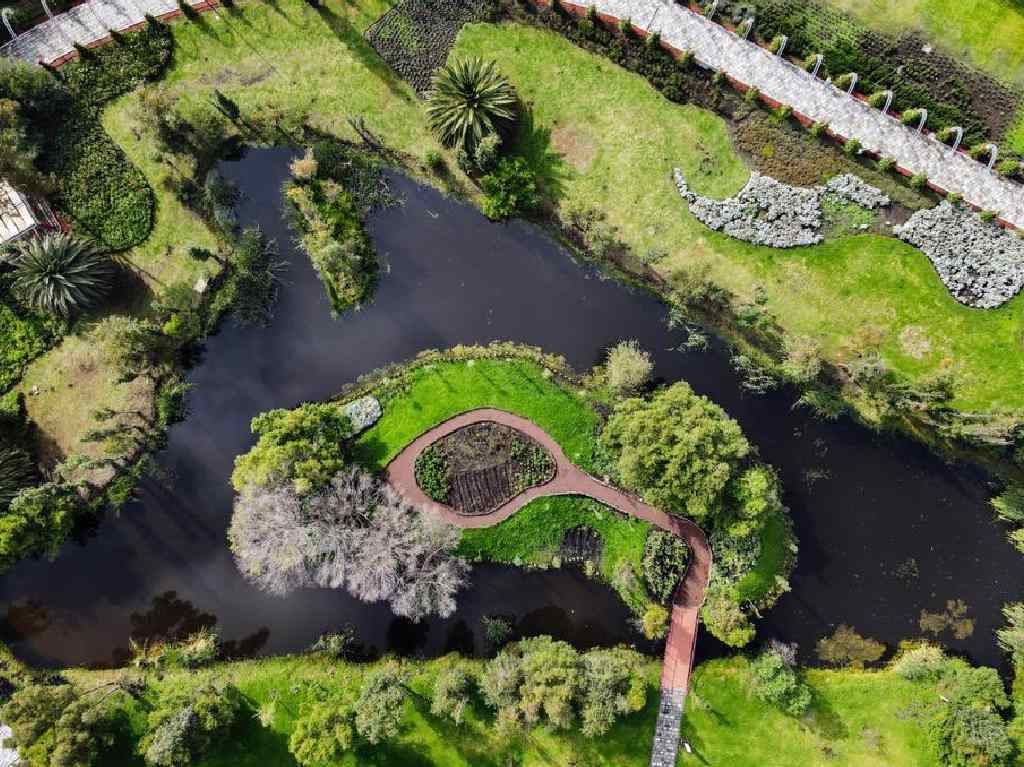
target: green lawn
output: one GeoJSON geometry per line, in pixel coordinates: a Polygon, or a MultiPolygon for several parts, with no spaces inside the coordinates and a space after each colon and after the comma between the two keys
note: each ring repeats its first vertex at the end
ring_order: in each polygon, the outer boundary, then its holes
{"type": "Polygon", "coordinates": [[[385,398],[383,415],[375,425],[360,435],[355,444],[355,458],[366,465],[382,467],[418,436],[444,420],[466,411],[484,407],[499,408],[533,420],[560,444],[569,458],[585,469],[592,467],[595,432],[598,424],[597,415],[580,394],[566,390],[544,375],[540,367],[530,361],[474,359],[467,362],[440,363],[412,370],[399,394],[385,398]]]}
{"type": "Polygon", "coordinates": [[[644,545],[650,526],[647,522],[623,515],[592,499],[573,496],[554,496],[535,500],[507,520],[494,527],[463,531],[458,553],[468,559],[508,563],[520,566],[547,567],[559,565],[555,560],[567,531],[582,525],[593,529],[601,536],[602,545],[599,569],[602,578],[612,584],[626,603],[639,615],[650,602],[642,582],[642,562],[644,545]],[[617,574],[624,565],[631,570],[634,577],[626,580],[617,574]]]}
{"type": "Polygon", "coordinates": [[[914,378],[950,369],[957,380],[955,405],[968,411],[1021,412],[1024,400],[1024,295],[993,311],[971,309],[953,301],[923,253],[894,239],[868,235],[849,237],[810,248],[779,250],[752,246],[710,231],[688,213],[669,176],[674,165],[680,167],[698,192],[724,198],[745,182],[747,172],[731,149],[725,121],[694,106],[672,106],[638,77],[575,47],[553,33],[519,26],[471,25],[462,31],[453,57],[477,55],[496,59],[532,107],[534,131],[550,132],[550,153],[567,157],[554,163],[563,207],[582,206],[604,210],[622,238],[639,253],[664,248],[671,254],[657,265],[665,274],[684,266],[707,265],[714,280],[747,301],[760,285],[768,295],[768,308],[788,332],[814,337],[832,359],[842,361],[867,343],[877,343],[887,363],[914,378]],[[906,343],[910,337],[926,339],[924,345],[906,343]]]}
{"type": "Polygon", "coordinates": [[[882,32],[917,31],[951,56],[962,59],[1002,80],[1024,86],[1024,5],[1014,0],[826,0],[831,4],[850,12],[865,24],[882,32]]]}
{"type": "MultiPolygon", "coordinates": [[[[749,696],[746,659],[739,657],[702,663],[696,670],[682,731],[695,750],[693,756],[680,753],[677,766],[708,765],[730,767],[939,767],[928,754],[924,729],[912,708],[928,702],[930,686],[907,682],[886,671],[806,671],[815,702],[809,715],[798,721],[749,696]]],[[[517,737],[497,734],[489,710],[478,700],[461,727],[431,716],[426,699],[441,661],[405,661],[414,690],[425,697],[408,700],[404,730],[396,741],[373,748],[363,746],[330,767],[506,767],[509,763],[526,767],[642,767],[648,764],[655,718],[659,663],[653,659],[643,672],[650,682],[647,708],[617,724],[606,736],[593,740],[572,734],[536,729],[517,737]]],[[[240,688],[252,709],[230,740],[198,764],[202,767],[293,767],[296,763],[287,749],[287,739],[302,703],[320,693],[356,692],[368,667],[331,661],[317,656],[292,656],[222,664],[197,672],[170,671],[156,684],[163,689],[194,687],[210,679],[232,682],[240,688]],[[274,696],[278,701],[269,727],[260,726],[254,712],[274,696]]],[[[100,761],[102,767],[143,764],[123,746],[100,761]]],[[[74,681],[89,686],[109,672],[71,671],[74,681]]],[[[137,709],[132,716],[132,728],[139,735],[145,722],[137,709]]],[[[479,670],[481,661],[468,661],[479,670]]]]}
{"type": "Polygon", "coordinates": [[[680,755],[678,765],[713,765],[717,767],[817,767],[840,765],[852,767],[939,767],[938,761],[930,754],[923,720],[914,711],[934,700],[934,685],[910,683],[889,671],[805,670],[814,700],[810,713],[799,722],[749,695],[748,662],[741,657],[704,663],[696,668],[684,719],[683,736],[694,747],[694,755],[680,755]]]}

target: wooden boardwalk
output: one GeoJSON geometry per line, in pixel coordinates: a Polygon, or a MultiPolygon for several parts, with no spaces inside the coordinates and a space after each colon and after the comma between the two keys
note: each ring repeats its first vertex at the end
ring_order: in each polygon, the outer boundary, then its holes
{"type": "Polygon", "coordinates": [[[387,467],[388,480],[410,500],[442,516],[453,524],[463,529],[492,527],[507,519],[536,498],[554,495],[581,495],[593,498],[624,513],[646,521],[686,540],[691,552],[691,560],[686,575],[674,594],[670,630],[666,641],[661,680],[661,701],[651,761],[652,767],[664,767],[675,764],[683,706],[692,669],[699,614],[710,572],[711,552],[703,531],[691,521],[667,514],[618,489],[605,484],[583,471],[568,459],[559,445],[541,428],[527,419],[496,409],[477,409],[455,416],[423,434],[403,449],[387,467]],[[516,429],[534,439],[549,451],[556,464],[555,476],[547,483],[530,488],[489,513],[470,516],[460,514],[451,507],[432,501],[418,486],[415,479],[415,461],[421,451],[437,440],[463,427],[482,421],[497,422],[516,429]]]}

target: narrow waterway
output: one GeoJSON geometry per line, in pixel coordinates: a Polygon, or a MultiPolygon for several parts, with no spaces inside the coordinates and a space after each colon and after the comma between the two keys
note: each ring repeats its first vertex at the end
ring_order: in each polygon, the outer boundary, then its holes
{"type": "MultiPolygon", "coordinates": [[[[523,633],[552,633],[582,645],[640,641],[615,593],[572,570],[527,573],[504,567],[479,565],[453,619],[415,624],[395,619],[385,605],[365,605],[337,591],[306,590],[281,598],[262,594],[239,577],[225,543],[232,498],[229,477],[234,457],[253,444],[248,422],[260,411],[328,397],[363,373],[431,347],[509,340],[541,346],[583,370],[598,361],[609,344],[633,337],[654,354],[657,375],[666,382],[684,378],[736,417],[765,460],[779,468],[800,540],[800,561],[789,592],[761,622],[761,636],[799,642],[805,658],[812,659],[814,642],[842,622],[889,644],[919,636],[921,611],[942,612],[948,600],[962,599],[975,626],[972,635],[957,640],[949,629],[937,638],[981,663],[1001,662],[993,637],[1003,603],[1024,595],[1024,562],[992,519],[983,478],[974,471],[947,466],[914,443],[873,434],[846,421],[823,423],[794,408],[791,391],[756,397],[743,393],[720,345],[703,354],[674,352],[684,334],[666,329],[664,308],[652,297],[601,277],[527,224],[492,225],[473,209],[399,176],[392,183],[406,203],[373,216],[370,233],[386,264],[375,300],[361,311],[332,320],[324,293],[305,257],[295,251],[281,216],[281,194],[290,152],[263,149],[223,168],[245,193],[239,215],[277,239],[290,266],[274,321],[267,329],[226,327],[207,342],[204,357],[192,372],[191,417],[174,428],[160,462],[166,477],[146,482],[139,499],[84,542],[67,545],[55,563],[26,562],[0,580],[3,636],[19,656],[35,664],[108,664],[123,660],[131,634],[143,639],[212,623],[238,652],[286,652],[304,649],[321,633],[348,623],[374,649],[425,655],[483,649],[478,622],[486,613],[512,616],[523,633]]],[[[714,643],[702,638],[699,653],[715,653],[714,643]]]]}

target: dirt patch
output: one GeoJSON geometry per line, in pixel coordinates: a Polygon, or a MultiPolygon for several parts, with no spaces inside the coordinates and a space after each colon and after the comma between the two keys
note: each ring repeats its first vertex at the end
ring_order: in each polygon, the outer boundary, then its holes
{"type": "Polygon", "coordinates": [[[552,131],[551,138],[552,144],[558,153],[571,165],[580,172],[585,172],[590,166],[596,154],[596,144],[590,136],[579,129],[568,126],[558,126],[552,131]]]}
{"type": "Polygon", "coordinates": [[[495,422],[480,422],[460,429],[436,441],[422,452],[416,462],[416,481],[427,495],[450,506],[460,513],[472,515],[489,513],[528,488],[551,480],[555,473],[555,462],[548,452],[536,441],[515,429],[495,422]]]}
{"type": "Polygon", "coordinates": [[[901,349],[908,355],[916,359],[921,359],[931,351],[932,347],[929,339],[925,333],[922,327],[914,325],[908,325],[900,332],[899,341],[901,349]]]}

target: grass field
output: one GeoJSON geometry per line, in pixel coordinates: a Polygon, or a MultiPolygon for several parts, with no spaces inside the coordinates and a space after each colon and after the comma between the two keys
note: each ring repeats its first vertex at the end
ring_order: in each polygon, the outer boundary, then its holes
{"type": "Polygon", "coordinates": [[[1002,80],[1024,86],[1024,5],[1014,0],[826,0],[830,4],[850,12],[868,26],[883,32],[917,31],[945,52],[993,75],[1002,80]]]}
{"type": "Polygon", "coordinates": [[[597,416],[591,407],[575,393],[568,391],[543,375],[541,368],[531,362],[479,359],[466,362],[439,363],[412,371],[401,393],[390,397],[384,402],[384,413],[377,423],[359,436],[354,447],[355,457],[365,465],[383,467],[408,444],[425,431],[457,414],[481,407],[495,407],[531,419],[560,444],[568,457],[586,470],[592,466],[597,416]]]}
{"type": "Polygon", "coordinates": [[[699,193],[722,196],[734,193],[747,175],[730,146],[724,121],[695,107],[670,105],[638,78],[606,61],[580,51],[552,33],[518,26],[474,25],[463,29],[453,57],[482,56],[496,59],[532,107],[535,130],[550,131],[551,153],[557,157],[560,147],[589,146],[585,161],[556,160],[562,205],[600,208],[635,252],[666,248],[670,255],[656,266],[666,274],[685,266],[707,265],[712,279],[748,301],[759,285],[768,295],[768,309],[788,332],[815,337],[830,358],[842,362],[867,344],[877,344],[888,365],[917,379],[947,369],[957,378],[955,405],[968,411],[1021,411],[1024,397],[1024,295],[993,312],[971,309],[953,301],[923,254],[894,239],[860,234],[813,247],[783,251],[748,245],[709,230],[688,214],[670,179],[671,168],[679,165],[699,193]],[[908,334],[925,340],[924,345],[907,345],[908,334]]]}
{"type": "MultiPolygon", "coordinates": [[[[809,715],[800,721],[750,697],[746,659],[741,657],[702,663],[696,670],[682,730],[696,753],[679,755],[678,767],[705,765],[743,767],[939,767],[928,753],[921,720],[907,714],[926,702],[927,688],[903,681],[890,672],[807,671],[815,702],[809,715]]],[[[426,699],[441,661],[404,661],[413,678],[411,687],[424,698],[410,698],[405,705],[405,726],[397,740],[371,749],[364,745],[331,766],[335,767],[504,767],[511,764],[523,767],[643,767],[648,764],[655,717],[659,663],[653,659],[643,672],[650,682],[647,707],[616,725],[607,735],[594,740],[538,728],[516,737],[498,735],[489,710],[478,700],[461,727],[431,716],[426,699]]],[[[368,667],[330,661],[316,656],[295,656],[223,664],[198,672],[169,671],[157,684],[164,689],[196,686],[211,679],[230,681],[240,688],[252,709],[227,743],[199,763],[200,767],[293,767],[296,763],[287,749],[287,740],[301,705],[315,695],[357,690],[368,667]],[[278,701],[269,727],[262,727],[254,714],[258,708],[274,698],[278,701]]],[[[102,767],[143,764],[123,747],[100,761],[102,767]]],[[[81,684],[93,684],[102,673],[77,671],[70,674],[81,684]]],[[[133,712],[132,725],[137,735],[144,724],[140,711],[133,712]]],[[[479,670],[481,661],[468,661],[479,670]]]]}

